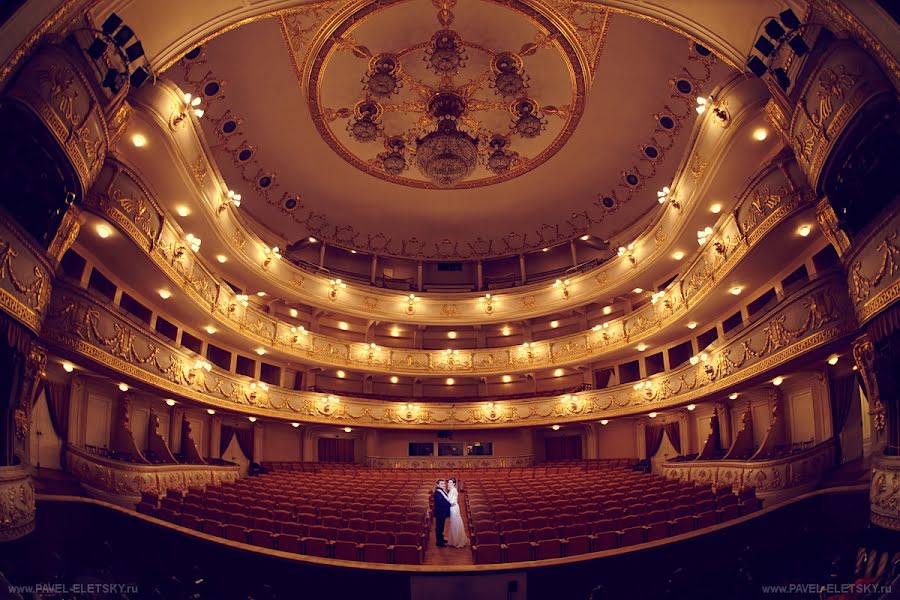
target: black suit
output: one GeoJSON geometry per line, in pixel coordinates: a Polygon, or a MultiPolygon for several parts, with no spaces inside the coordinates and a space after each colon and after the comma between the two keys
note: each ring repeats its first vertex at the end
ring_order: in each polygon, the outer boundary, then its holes
{"type": "Polygon", "coordinates": [[[450,516],[450,503],[440,488],[436,488],[434,492],[434,502],[435,532],[436,546],[441,547],[446,546],[446,541],[444,537],[445,520],[450,516]]]}

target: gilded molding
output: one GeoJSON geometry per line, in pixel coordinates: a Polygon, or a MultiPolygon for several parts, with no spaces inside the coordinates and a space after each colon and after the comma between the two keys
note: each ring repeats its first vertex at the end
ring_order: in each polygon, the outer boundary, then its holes
{"type": "Polygon", "coordinates": [[[0,542],[11,541],[25,536],[34,529],[36,508],[34,486],[28,468],[22,465],[0,467],[0,542]]]}
{"type": "Polygon", "coordinates": [[[530,467],[534,465],[534,455],[524,455],[522,456],[498,457],[466,457],[462,458],[450,457],[412,457],[408,458],[386,457],[366,457],[366,466],[373,468],[412,469],[446,469],[450,470],[463,469],[513,468],[530,467]]]}
{"type": "Polygon", "coordinates": [[[84,292],[62,283],[54,293],[51,312],[44,329],[44,340],[167,393],[222,409],[306,422],[394,427],[448,426],[459,427],[505,427],[573,422],[628,415],[675,406],[700,399],[761,374],[808,351],[838,339],[856,329],[839,277],[817,278],[759,322],[717,350],[710,352],[706,361],[649,378],[639,390],[628,384],[605,389],[515,402],[390,402],[296,391],[259,385],[248,378],[215,369],[207,373],[193,355],[133,326],[104,303],[84,292]]]}
{"type": "Polygon", "coordinates": [[[900,213],[895,211],[888,218],[873,223],[863,237],[854,240],[854,244],[844,258],[844,263],[847,268],[847,280],[850,297],[861,325],[866,322],[900,298],[900,240],[897,235],[900,230],[900,213]]]}
{"type": "Polygon", "coordinates": [[[50,300],[53,277],[53,271],[43,251],[37,248],[20,230],[10,217],[2,213],[0,217],[0,308],[15,317],[36,333],[39,332],[50,300]]]}
{"type": "Polygon", "coordinates": [[[900,458],[877,455],[873,461],[870,494],[870,519],[873,524],[896,531],[900,531],[900,458]]]}

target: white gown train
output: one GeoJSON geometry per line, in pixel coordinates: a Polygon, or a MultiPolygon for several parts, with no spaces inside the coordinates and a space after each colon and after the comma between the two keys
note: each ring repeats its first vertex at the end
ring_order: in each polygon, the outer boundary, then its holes
{"type": "Polygon", "coordinates": [[[448,496],[451,505],[446,538],[449,546],[460,548],[469,545],[469,539],[466,534],[458,500],[459,492],[455,489],[451,489],[448,496]]]}

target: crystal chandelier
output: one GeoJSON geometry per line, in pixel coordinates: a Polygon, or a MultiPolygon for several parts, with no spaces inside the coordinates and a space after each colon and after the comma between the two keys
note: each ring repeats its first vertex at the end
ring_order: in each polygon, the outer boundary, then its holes
{"type": "Polygon", "coordinates": [[[452,92],[440,92],[431,98],[428,104],[428,113],[437,120],[437,129],[418,139],[415,157],[417,166],[423,175],[441,187],[448,187],[469,176],[478,164],[478,140],[458,128],[458,119],[466,112],[466,104],[462,97],[452,92]]]}

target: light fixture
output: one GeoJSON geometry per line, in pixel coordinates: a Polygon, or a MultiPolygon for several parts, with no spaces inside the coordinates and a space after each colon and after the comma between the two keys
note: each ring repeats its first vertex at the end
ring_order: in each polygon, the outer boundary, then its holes
{"type": "Polygon", "coordinates": [[[213,409],[207,409],[207,413],[210,415],[213,415],[217,412],[213,409]]]}
{"type": "Polygon", "coordinates": [[[107,225],[101,223],[96,226],[96,231],[98,236],[103,239],[107,239],[111,236],[112,232],[111,228],[107,225]]]}
{"type": "Polygon", "coordinates": [[[851,369],[853,370],[851,371],[858,371],[859,368],[858,365],[856,365],[854,364],[851,369]]]}
{"type": "Polygon", "coordinates": [[[501,334],[504,336],[509,336],[511,333],[511,329],[508,327],[503,327],[501,331],[501,334]]]}
{"type": "Polygon", "coordinates": [[[486,314],[492,314],[494,310],[494,305],[495,299],[492,294],[486,293],[482,300],[486,314]]]}
{"type": "Polygon", "coordinates": [[[317,243],[318,240],[314,237],[310,236],[309,238],[308,236],[308,242],[311,243],[317,243]]]}
{"type": "Polygon", "coordinates": [[[551,426],[551,428],[552,430],[557,431],[559,430],[561,426],[557,424],[555,424],[551,426]]]}
{"type": "Polygon", "coordinates": [[[602,313],[603,315],[607,315],[611,314],[612,310],[612,307],[610,306],[606,306],[602,309],[602,313]]]}
{"type": "Polygon", "coordinates": [[[235,297],[237,303],[241,304],[242,306],[246,308],[249,304],[249,296],[245,294],[237,294],[235,297]]]}
{"type": "Polygon", "coordinates": [[[293,318],[297,318],[299,313],[298,314],[298,310],[294,308],[290,308],[292,309],[289,309],[289,315],[293,318]]]}
{"type": "Polygon", "coordinates": [[[453,378],[447,378],[445,381],[446,385],[454,385],[455,381],[453,378]]]}
{"type": "Polygon", "coordinates": [[[341,370],[338,370],[336,373],[337,377],[342,379],[346,377],[346,375],[345,371],[341,370]]]}
{"type": "Polygon", "coordinates": [[[195,360],[194,369],[202,369],[208,371],[206,372],[211,372],[212,368],[212,364],[207,361],[200,359],[195,360]]]}
{"type": "Polygon", "coordinates": [[[710,206],[710,211],[715,214],[716,214],[720,213],[722,209],[722,205],[719,203],[715,203],[710,206]]]}
{"type": "Polygon", "coordinates": [[[559,368],[558,368],[554,370],[553,375],[556,377],[561,377],[564,373],[563,369],[559,368]]]}
{"type": "Polygon", "coordinates": [[[661,190],[657,192],[658,200],[659,204],[664,204],[668,198],[668,196],[670,193],[670,188],[667,186],[661,190]]]}
{"type": "Polygon", "coordinates": [[[553,328],[558,328],[559,326],[559,321],[555,320],[554,320],[550,322],[550,327],[553,328]]]}
{"type": "Polygon", "coordinates": [[[692,321],[687,324],[688,329],[692,329],[691,330],[695,329],[698,325],[698,323],[692,321]]]}
{"type": "Polygon", "coordinates": [[[645,343],[641,343],[637,345],[636,348],[638,351],[642,352],[647,349],[647,345],[645,343]]]}
{"type": "Polygon", "coordinates": [[[342,321],[338,323],[338,327],[339,329],[344,331],[349,330],[349,324],[346,322],[342,321]]]}
{"type": "Polygon", "coordinates": [[[65,372],[70,373],[74,371],[74,366],[72,363],[65,361],[64,360],[61,364],[65,372]]]}
{"type": "Polygon", "coordinates": [[[543,249],[542,247],[542,252],[547,252],[549,251],[549,247],[544,247],[543,249]]]}
{"type": "Polygon", "coordinates": [[[672,258],[679,261],[683,259],[685,255],[686,254],[682,251],[677,251],[672,254],[672,258]]]}
{"type": "Polygon", "coordinates": [[[352,432],[352,428],[350,427],[344,427],[343,430],[346,433],[350,433],[352,432]]]}
{"type": "Polygon", "coordinates": [[[266,297],[267,295],[268,294],[264,291],[258,291],[256,294],[257,297],[266,297]]]}
{"type": "Polygon", "coordinates": [[[690,357],[689,361],[692,366],[696,366],[700,361],[700,357],[695,355],[690,357]]]}
{"type": "Polygon", "coordinates": [[[175,406],[176,402],[174,399],[166,399],[165,402],[169,407],[175,406]]]}
{"type": "Polygon", "coordinates": [[[242,196],[233,190],[229,189],[226,194],[226,198],[224,202],[220,205],[218,211],[221,212],[225,210],[229,204],[233,205],[235,208],[239,208],[241,204],[242,196]]]}
{"type": "Polygon", "coordinates": [[[118,389],[123,392],[127,392],[129,390],[129,386],[127,384],[123,383],[119,383],[118,385],[118,389]]]}
{"type": "Polygon", "coordinates": [[[281,258],[280,248],[277,246],[270,248],[266,245],[263,249],[264,259],[263,264],[263,268],[268,268],[271,263],[276,260],[280,260],[281,258]]]}
{"type": "Polygon", "coordinates": [[[503,383],[510,383],[512,380],[512,376],[510,375],[503,375],[502,378],[503,383]]]}
{"type": "Polygon", "coordinates": [[[580,240],[585,241],[586,241],[591,237],[588,235],[584,235],[580,237],[580,240]]]}
{"type": "Polygon", "coordinates": [[[157,291],[159,295],[162,299],[169,299],[172,295],[170,291],[166,289],[161,289],[157,291]]]}
{"type": "Polygon", "coordinates": [[[839,355],[833,355],[827,359],[827,363],[830,365],[836,365],[839,360],[839,355]]]}
{"type": "Polygon", "coordinates": [[[764,141],[767,137],[768,133],[765,128],[757,128],[752,134],[754,139],[758,141],[764,141]]]}
{"type": "Polygon", "coordinates": [[[177,207],[176,208],[176,214],[181,217],[187,217],[191,212],[188,206],[181,205],[177,207]]]}
{"type": "Polygon", "coordinates": [[[258,355],[262,356],[266,354],[266,350],[264,348],[260,347],[254,350],[258,355]]]}
{"type": "Polygon", "coordinates": [[[227,257],[224,255],[222,254],[216,255],[216,260],[220,263],[224,263],[227,261],[227,257]]]}
{"type": "Polygon", "coordinates": [[[712,227],[707,227],[702,230],[698,230],[697,235],[698,244],[702,246],[705,244],[712,235],[714,231],[712,227]]]}
{"type": "Polygon", "coordinates": [[[637,287],[632,290],[634,294],[640,294],[644,292],[643,288],[637,287]]]}
{"type": "Polygon", "coordinates": [[[447,337],[450,339],[456,339],[457,337],[457,332],[453,331],[449,331],[448,333],[447,331],[447,337]]]}
{"type": "Polygon", "coordinates": [[[688,411],[692,411],[695,410],[696,406],[695,404],[690,404],[686,407],[688,411]]]}
{"type": "Polygon", "coordinates": [[[182,98],[183,104],[180,108],[176,108],[170,119],[170,126],[174,128],[187,118],[190,110],[199,120],[204,114],[204,110],[198,106],[202,103],[202,98],[198,96],[196,97],[189,93],[185,93],[182,98]]]}
{"type": "Polygon", "coordinates": [[[779,376],[772,380],[772,384],[776,386],[780,386],[783,382],[783,377],[779,376]]]}
{"type": "Polygon", "coordinates": [[[697,113],[701,115],[704,114],[708,107],[709,100],[705,97],[696,97],[696,103],[697,105],[695,109],[697,113]]]}
{"type": "Polygon", "coordinates": [[[248,420],[252,423],[256,422],[257,418],[254,416],[248,416],[248,420]]]}
{"type": "Polygon", "coordinates": [[[146,145],[147,141],[146,137],[143,134],[137,133],[131,136],[131,140],[133,145],[138,148],[144,147],[146,145]]]}
{"type": "Polygon", "coordinates": [[[730,288],[729,292],[733,295],[740,295],[742,291],[743,288],[739,286],[735,286],[731,288],[730,288]]]}
{"type": "Polygon", "coordinates": [[[653,412],[651,412],[648,414],[649,418],[656,418],[658,414],[659,413],[653,412]]]}
{"type": "Polygon", "coordinates": [[[807,237],[810,234],[811,230],[811,226],[807,224],[804,224],[799,227],[797,231],[798,234],[803,237],[807,237]]]}
{"type": "Polygon", "coordinates": [[[194,253],[198,252],[201,246],[202,240],[198,237],[192,233],[188,233],[185,238],[185,240],[190,248],[194,253]]]}
{"type": "Polygon", "coordinates": [[[294,428],[298,428],[300,425],[300,423],[298,422],[291,422],[290,425],[294,428]]]}
{"type": "Polygon", "coordinates": [[[733,393],[728,396],[728,397],[730,400],[734,400],[738,398],[739,394],[736,392],[733,393]]]}
{"type": "Polygon", "coordinates": [[[399,337],[400,333],[400,329],[399,328],[395,326],[396,327],[392,327],[390,331],[390,335],[393,337],[399,337]]]}
{"type": "Polygon", "coordinates": [[[570,297],[570,293],[569,286],[571,282],[570,279],[556,279],[553,285],[555,287],[562,287],[562,295],[564,299],[568,300],[570,297]]]}
{"type": "Polygon", "coordinates": [[[395,384],[399,382],[399,378],[396,376],[391,376],[390,379],[390,383],[395,384]]]}
{"type": "Polygon", "coordinates": [[[606,419],[602,419],[601,421],[600,419],[600,424],[603,425],[607,425],[609,422],[610,421],[606,419]]]}
{"type": "Polygon", "coordinates": [[[217,331],[215,327],[211,325],[209,325],[205,327],[206,332],[211,335],[216,333],[216,331],[217,331]]]}
{"type": "Polygon", "coordinates": [[[633,264],[631,265],[636,265],[636,258],[633,253],[634,247],[634,243],[630,243],[627,247],[623,246],[618,247],[617,252],[617,256],[626,256],[628,260],[633,264]]]}

